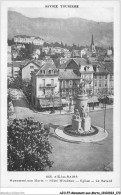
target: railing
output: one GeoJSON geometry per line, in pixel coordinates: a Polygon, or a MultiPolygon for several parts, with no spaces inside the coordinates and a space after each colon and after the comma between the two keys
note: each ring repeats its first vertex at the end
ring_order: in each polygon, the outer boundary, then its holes
{"type": "Polygon", "coordinates": [[[39,85],[39,88],[53,88],[57,86],[57,84],[43,84],[39,85]]]}
{"type": "Polygon", "coordinates": [[[61,85],[61,89],[70,89],[77,88],[77,85],[63,85],[65,86],[61,85]]]}

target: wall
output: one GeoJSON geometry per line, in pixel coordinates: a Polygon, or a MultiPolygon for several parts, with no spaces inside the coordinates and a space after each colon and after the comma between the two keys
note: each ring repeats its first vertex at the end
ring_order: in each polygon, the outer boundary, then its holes
{"type": "Polygon", "coordinates": [[[43,76],[45,77],[41,76],[43,77],[38,76],[37,78],[36,89],[37,92],[36,97],[40,98],[40,97],[44,96],[44,94],[43,89],[45,89],[45,95],[46,93],[51,91],[51,89],[53,89],[53,90],[56,94],[59,90],[59,85],[58,76],[43,76]],[[56,87],[54,88],[46,88],[48,87],[43,88],[39,88],[41,87],[39,86],[43,84],[43,79],[45,79],[45,87],[46,85],[47,84],[51,84],[51,79],[54,79],[54,86],[56,83],[56,87]]]}
{"type": "Polygon", "coordinates": [[[31,71],[35,71],[33,70],[38,69],[38,66],[37,66],[33,63],[32,62],[30,63],[23,68],[22,71],[22,79],[31,79],[31,71]],[[33,66],[33,68],[30,68],[30,66],[33,66]]]}

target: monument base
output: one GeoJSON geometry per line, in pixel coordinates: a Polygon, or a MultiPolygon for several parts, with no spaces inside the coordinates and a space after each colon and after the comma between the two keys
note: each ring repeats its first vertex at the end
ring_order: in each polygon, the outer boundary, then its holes
{"type": "Polygon", "coordinates": [[[82,121],[81,119],[72,119],[72,127],[74,131],[79,131],[77,130],[81,129],[81,125],[82,121]]]}
{"type": "Polygon", "coordinates": [[[86,117],[82,119],[72,119],[72,129],[75,131],[80,131],[78,130],[83,131],[89,131],[91,128],[91,119],[88,115],[88,117],[86,117]]]}
{"type": "Polygon", "coordinates": [[[91,118],[89,116],[82,119],[82,124],[81,125],[83,130],[85,131],[89,131],[91,127],[91,118]]]}

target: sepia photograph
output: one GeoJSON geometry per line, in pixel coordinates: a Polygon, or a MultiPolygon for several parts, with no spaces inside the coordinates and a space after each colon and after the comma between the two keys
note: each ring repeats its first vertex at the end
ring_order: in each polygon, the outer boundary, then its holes
{"type": "Polygon", "coordinates": [[[114,59],[113,32],[113,8],[100,8],[93,14],[93,8],[78,8],[77,12],[72,12],[66,10],[65,14],[58,12],[58,8],[53,12],[47,8],[43,10],[40,8],[25,8],[8,8],[8,35],[7,40],[8,48],[7,59],[8,107],[8,151],[8,171],[113,171],[113,124],[114,80],[114,73],[113,69],[114,59]]]}

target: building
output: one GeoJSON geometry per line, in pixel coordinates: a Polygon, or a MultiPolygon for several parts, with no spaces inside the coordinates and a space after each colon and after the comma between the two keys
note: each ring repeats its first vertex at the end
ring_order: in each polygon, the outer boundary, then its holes
{"type": "Polygon", "coordinates": [[[113,53],[112,49],[107,49],[107,56],[112,56],[113,54],[113,53]]]}
{"type": "Polygon", "coordinates": [[[105,62],[104,64],[109,73],[109,80],[108,93],[113,95],[114,93],[114,71],[113,62],[105,62]]]}
{"type": "Polygon", "coordinates": [[[81,51],[79,50],[73,50],[72,52],[72,56],[75,57],[81,57],[81,51]]]}
{"type": "Polygon", "coordinates": [[[83,58],[83,56],[87,55],[87,53],[86,49],[82,49],[80,52],[80,57],[83,58]]]}
{"type": "Polygon", "coordinates": [[[52,58],[49,56],[45,56],[43,59],[44,64],[46,62],[54,63],[52,58]]]}
{"type": "Polygon", "coordinates": [[[7,77],[12,77],[13,75],[13,68],[12,63],[9,63],[8,61],[7,66],[7,77]]]}
{"type": "Polygon", "coordinates": [[[101,65],[97,65],[99,66],[95,66],[94,71],[94,75],[93,77],[94,81],[93,79],[94,84],[93,89],[93,94],[96,95],[100,96],[101,95],[108,94],[110,90],[110,74],[107,68],[105,67],[107,66],[101,65]]]}
{"type": "Polygon", "coordinates": [[[26,63],[25,64],[22,68],[22,79],[31,80],[31,73],[35,70],[37,70],[42,66],[41,61],[39,64],[38,61],[30,60],[32,61],[29,61],[26,63]]]}
{"type": "Polygon", "coordinates": [[[54,47],[50,47],[49,51],[50,55],[55,55],[55,48],[54,47]]]}
{"type": "Polygon", "coordinates": [[[12,62],[12,57],[11,46],[8,46],[7,49],[7,62],[10,63],[12,62]]]}
{"type": "Polygon", "coordinates": [[[55,53],[60,54],[62,53],[62,48],[60,47],[54,47],[55,49],[55,53]]]}
{"type": "Polygon", "coordinates": [[[42,47],[42,52],[45,52],[45,54],[48,54],[50,49],[48,48],[50,47],[42,47]]]}
{"type": "Polygon", "coordinates": [[[71,58],[72,53],[69,51],[64,51],[63,55],[64,55],[65,58],[71,58]]]}
{"type": "Polygon", "coordinates": [[[10,77],[14,77],[15,78],[19,76],[20,74],[21,61],[12,61],[11,63],[7,63],[7,76],[10,77]]]}
{"type": "Polygon", "coordinates": [[[46,62],[40,69],[33,72],[32,75],[32,100],[33,106],[34,106],[38,109],[46,108],[48,107],[52,108],[54,103],[54,107],[58,107],[60,106],[59,95],[59,79],[58,81],[59,75],[59,71],[56,67],[54,63],[46,62]]]}
{"type": "Polygon", "coordinates": [[[59,77],[60,89],[60,93],[61,97],[67,98],[71,97],[75,98],[73,97],[76,97],[77,93],[77,89],[80,82],[80,75],[79,77],[76,73],[75,74],[73,69],[60,69],[59,72],[59,77]]]}
{"type": "Polygon", "coordinates": [[[83,81],[83,80],[87,80],[87,83],[85,87],[87,92],[87,93],[92,94],[93,92],[93,72],[94,72],[92,64],[87,60],[89,59],[79,58],[72,58],[74,59],[70,59],[67,63],[66,62],[65,69],[73,69],[76,74],[80,76],[80,80],[83,81]]]}
{"type": "Polygon", "coordinates": [[[42,46],[44,44],[44,40],[40,37],[31,36],[23,35],[18,35],[14,36],[14,41],[16,44],[20,43],[24,44],[28,44],[31,43],[32,44],[33,42],[34,45],[38,45],[42,46]]]}

